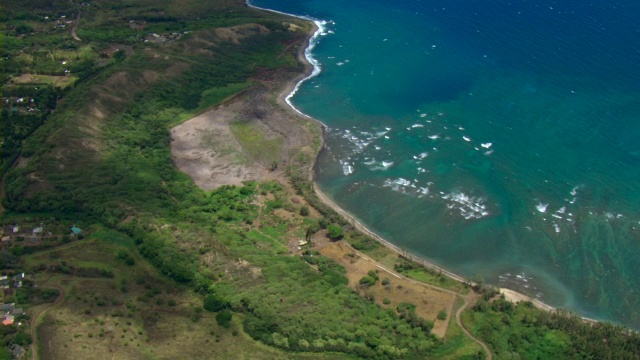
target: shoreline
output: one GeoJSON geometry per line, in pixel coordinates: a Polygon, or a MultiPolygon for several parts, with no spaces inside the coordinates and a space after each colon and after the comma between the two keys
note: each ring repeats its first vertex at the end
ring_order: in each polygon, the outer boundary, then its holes
{"type": "MultiPolygon", "coordinates": [[[[252,5],[249,0],[245,4],[255,9],[281,14],[310,22],[314,26],[308,34],[304,46],[298,50],[298,60],[305,66],[305,72],[289,80],[277,97],[278,103],[286,109],[313,121],[319,124],[322,130],[322,136],[320,140],[320,147],[309,170],[309,176],[314,192],[322,202],[344,217],[349,224],[353,226],[359,231],[373,238],[387,248],[392,251],[426,267],[439,271],[456,281],[476,285],[472,281],[468,281],[463,277],[434,264],[423,258],[402,249],[369,229],[352,215],[329,198],[315,183],[315,168],[319,157],[324,148],[325,140],[325,131],[326,125],[320,121],[298,110],[290,101],[297,91],[302,83],[318,75],[321,70],[320,63],[311,56],[311,51],[316,44],[314,40],[319,36],[323,29],[322,25],[327,22],[306,17],[252,5]]],[[[514,303],[522,301],[529,301],[539,309],[551,312],[559,310],[554,307],[528,295],[506,288],[498,288],[500,294],[504,295],[506,299],[514,303]]],[[[596,323],[601,321],[578,315],[584,321],[590,323],[596,323]]]]}

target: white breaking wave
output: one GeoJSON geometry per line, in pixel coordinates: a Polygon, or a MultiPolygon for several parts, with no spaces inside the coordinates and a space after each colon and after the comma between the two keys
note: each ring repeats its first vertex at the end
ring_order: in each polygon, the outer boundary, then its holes
{"type": "MultiPolygon", "coordinates": [[[[317,29],[310,39],[307,47],[304,52],[305,59],[313,66],[312,72],[306,77],[297,82],[291,93],[286,96],[285,101],[288,105],[298,113],[306,117],[310,117],[309,115],[305,114],[299,110],[292,104],[291,99],[297,92],[302,83],[320,74],[321,70],[321,63],[313,57],[312,52],[318,42],[318,37],[327,34],[326,27],[328,21],[316,19],[308,16],[302,16],[279,11],[267,8],[264,8],[253,5],[250,0],[246,0],[246,4],[252,7],[263,10],[294,17],[313,22],[316,25],[317,29]]],[[[331,23],[335,24],[333,21],[331,23]]]]}
{"type": "Polygon", "coordinates": [[[582,189],[585,186],[583,185],[579,185],[575,186],[571,191],[570,194],[575,197],[577,194],[578,190],[582,189]]]}
{"type": "Polygon", "coordinates": [[[545,204],[541,202],[537,204],[536,207],[537,210],[542,213],[545,213],[549,204],[545,204]]]}
{"type": "Polygon", "coordinates": [[[394,191],[409,195],[414,196],[421,198],[429,194],[429,190],[428,186],[432,184],[432,183],[427,184],[427,186],[420,187],[415,184],[419,181],[414,178],[413,182],[407,179],[403,178],[397,178],[395,179],[386,179],[383,184],[384,187],[389,187],[394,191]]]}
{"type": "Polygon", "coordinates": [[[428,156],[428,153],[426,152],[424,152],[418,155],[415,155],[414,154],[413,159],[418,160],[422,160],[428,156]]]}
{"type": "Polygon", "coordinates": [[[488,216],[491,213],[486,209],[485,198],[470,197],[462,192],[452,192],[452,193],[443,195],[442,198],[451,202],[447,207],[451,209],[457,208],[462,216],[466,219],[476,219],[488,216]]]}
{"type": "Polygon", "coordinates": [[[341,165],[342,163],[343,173],[346,176],[351,175],[354,171],[354,169],[349,162],[340,160],[341,165]]]}

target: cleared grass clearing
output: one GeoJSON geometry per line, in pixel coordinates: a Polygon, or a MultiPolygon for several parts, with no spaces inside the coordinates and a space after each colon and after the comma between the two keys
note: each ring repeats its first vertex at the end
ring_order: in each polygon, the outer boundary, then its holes
{"type": "Polygon", "coordinates": [[[255,161],[263,165],[270,166],[273,162],[277,162],[280,158],[283,144],[283,140],[280,136],[268,138],[264,132],[256,125],[245,122],[237,121],[232,123],[230,128],[232,133],[240,143],[248,156],[255,161]]]}
{"type": "Polygon", "coordinates": [[[416,269],[408,270],[402,273],[410,278],[429,284],[441,287],[452,290],[458,292],[463,295],[468,294],[470,290],[461,283],[441,274],[440,276],[436,273],[432,273],[420,268],[416,269]]]}
{"type": "Polygon", "coordinates": [[[72,86],[76,82],[78,78],[74,76],[52,76],[48,75],[28,74],[21,74],[23,75],[12,77],[11,80],[13,83],[23,85],[52,85],[63,89],[72,86]]]}
{"type": "Polygon", "coordinates": [[[220,104],[223,100],[236,94],[250,87],[252,83],[248,81],[246,82],[229,84],[223,87],[216,87],[206,90],[202,93],[202,97],[199,104],[198,110],[202,111],[213,106],[220,104]]]}

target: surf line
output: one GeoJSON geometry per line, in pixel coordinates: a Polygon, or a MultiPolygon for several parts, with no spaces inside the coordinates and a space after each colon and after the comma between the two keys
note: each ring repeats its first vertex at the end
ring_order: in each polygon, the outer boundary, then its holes
{"type": "Polygon", "coordinates": [[[326,35],[326,25],[329,23],[325,20],[320,20],[309,16],[297,15],[276,10],[267,8],[263,8],[252,4],[250,0],[246,0],[246,4],[251,7],[262,10],[277,13],[312,22],[316,25],[316,30],[313,35],[309,38],[307,46],[304,51],[304,56],[308,63],[312,65],[313,69],[310,74],[297,82],[290,93],[285,98],[285,102],[295,111],[301,115],[310,118],[312,117],[297,109],[293,104],[291,100],[298,90],[301,84],[310,79],[320,74],[322,70],[320,62],[312,56],[312,52],[318,42],[318,38],[322,35],[326,35]]]}
{"type": "MultiPolygon", "coordinates": [[[[345,217],[347,221],[366,234],[376,239],[382,244],[393,251],[404,256],[410,260],[418,263],[424,266],[441,272],[454,280],[474,286],[476,285],[474,282],[434,264],[427,260],[403,249],[385,239],[371,230],[363,224],[359,222],[356,218],[333,201],[313,183],[313,190],[320,199],[323,202],[345,217]]],[[[307,62],[313,66],[311,73],[297,82],[290,93],[284,98],[289,107],[301,115],[318,122],[322,127],[324,131],[327,127],[323,122],[308,115],[299,110],[292,104],[291,99],[297,92],[301,84],[321,73],[321,63],[313,57],[312,52],[318,42],[319,37],[327,34],[326,30],[326,26],[329,22],[325,20],[320,20],[309,16],[297,15],[280,11],[253,5],[250,0],[246,0],[246,4],[253,8],[280,14],[312,22],[316,25],[316,30],[313,35],[309,38],[307,46],[304,51],[304,56],[307,62]]],[[[550,311],[556,311],[558,309],[540,300],[522,293],[510,289],[498,288],[502,294],[506,290],[525,296],[525,299],[534,303],[540,308],[550,311]]],[[[585,322],[598,322],[600,321],[588,317],[580,316],[585,322]]],[[[484,148],[489,148],[492,143],[482,144],[484,148]]],[[[315,162],[320,153],[318,151],[315,162]]]]}

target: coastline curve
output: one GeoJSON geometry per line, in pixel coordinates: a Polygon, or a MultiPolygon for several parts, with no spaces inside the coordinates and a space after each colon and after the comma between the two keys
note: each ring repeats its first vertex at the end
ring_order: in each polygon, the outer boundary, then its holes
{"type": "MultiPolygon", "coordinates": [[[[317,45],[319,36],[326,34],[326,24],[329,23],[325,20],[321,20],[306,16],[297,15],[276,10],[253,5],[250,0],[246,0],[247,5],[253,8],[280,14],[300,19],[311,22],[315,25],[315,30],[306,42],[306,46],[303,52],[303,58],[307,64],[312,66],[312,70],[310,72],[306,71],[302,78],[296,81],[292,89],[284,89],[287,94],[284,98],[284,100],[288,106],[301,115],[308,118],[313,119],[312,117],[304,113],[295,107],[291,101],[299,89],[300,85],[306,81],[320,74],[322,70],[322,66],[320,62],[312,56],[312,52],[316,45],[317,45]]],[[[314,119],[322,124],[323,128],[327,126],[316,119],[314,119]]]]}
{"type": "MultiPolygon", "coordinates": [[[[310,169],[313,190],[320,200],[342,216],[353,226],[362,232],[375,239],[392,251],[424,266],[441,272],[454,280],[474,286],[474,282],[434,264],[423,258],[402,249],[371,230],[344,209],[338,205],[319,189],[315,182],[315,168],[319,157],[324,148],[326,124],[321,121],[306,114],[295,107],[291,100],[298,90],[302,83],[320,74],[322,70],[321,63],[313,57],[312,51],[318,43],[318,39],[324,32],[327,21],[315,19],[309,16],[298,15],[253,5],[250,0],[246,0],[247,5],[258,10],[267,11],[308,21],[315,25],[315,30],[309,37],[304,48],[299,57],[308,68],[301,76],[292,79],[292,84],[284,88],[279,98],[298,114],[319,123],[323,130],[320,148],[310,169]]],[[[558,309],[535,298],[508,288],[497,288],[510,302],[528,301],[538,308],[543,310],[552,312],[558,309]]],[[[600,322],[598,320],[582,316],[578,316],[584,321],[591,323],[600,322]]]]}

